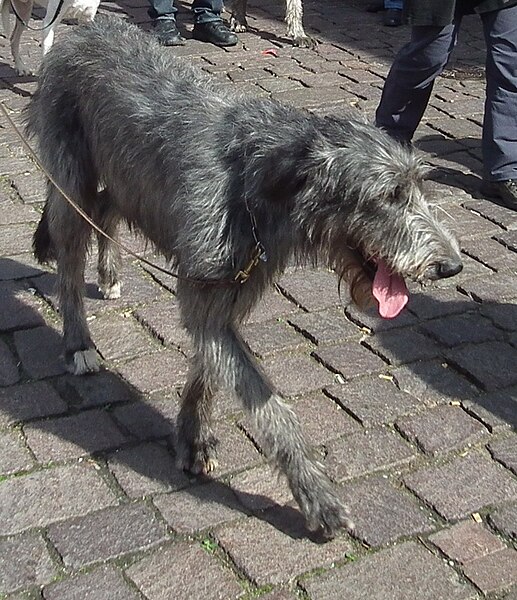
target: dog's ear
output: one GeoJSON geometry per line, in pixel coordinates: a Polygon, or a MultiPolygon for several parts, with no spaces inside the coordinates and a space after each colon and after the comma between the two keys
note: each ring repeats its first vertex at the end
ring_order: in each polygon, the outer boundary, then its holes
{"type": "Polygon", "coordinates": [[[309,153],[308,145],[300,143],[301,144],[290,144],[285,146],[273,148],[266,157],[267,163],[261,188],[264,195],[268,200],[274,203],[287,201],[291,199],[302,189],[306,182],[307,178],[306,159],[309,153]]]}

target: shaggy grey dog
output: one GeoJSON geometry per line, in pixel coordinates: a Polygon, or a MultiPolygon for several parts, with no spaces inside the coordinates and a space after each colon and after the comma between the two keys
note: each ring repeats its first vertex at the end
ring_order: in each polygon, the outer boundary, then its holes
{"type": "MultiPolygon", "coordinates": [[[[229,88],[219,87],[202,72],[177,59],[145,33],[118,19],[99,16],[93,24],[77,28],[46,55],[41,69],[38,88],[27,110],[28,132],[37,139],[41,160],[63,190],[78,202],[106,232],[114,235],[119,219],[143,233],[172,263],[180,276],[177,293],[185,326],[192,336],[196,352],[183,393],[178,425],[178,463],[194,473],[209,472],[215,467],[215,441],[211,427],[211,402],[216,386],[223,385],[235,392],[252,418],[260,448],[285,475],[311,529],[320,527],[329,536],[348,522],[345,509],[319,464],[312,460],[295,415],[263,373],[240,337],[236,327],[291,258],[327,264],[349,283],[351,296],[362,305],[374,299],[384,317],[395,317],[408,299],[403,276],[422,281],[455,275],[462,267],[457,243],[437,221],[426,203],[422,189],[423,165],[420,158],[371,125],[352,118],[324,118],[266,99],[240,97],[229,88]],[[246,283],[235,277],[240,270],[250,275],[246,283]]],[[[56,259],[66,354],[72,372],[79,374],[98,369],[95,350],[88,330],[82,298],[85,257],[92,229],[65,201],[53,185],[49,183],[47,203],[33,243],[39,261],[56,259]]],[[[107,298],[121,292],[117,272],[118,252],[102,235],[99,239],[99,283],[107,298]]]]}

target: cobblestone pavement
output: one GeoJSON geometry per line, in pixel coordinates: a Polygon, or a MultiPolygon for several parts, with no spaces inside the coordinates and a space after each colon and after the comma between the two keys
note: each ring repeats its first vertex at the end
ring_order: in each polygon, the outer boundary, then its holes
{"type": "MultiPolygon", "coordinates": [[[[76,379],[65,374],[54,291],[55,273],[38,268],[30,254],[31,238],[44,198],[43,179],[6,123],[0,133],[0,596],[11,599],[133,600],[262,598],[266,600],[460,600],[517,598],[517,435],[517,272],[517,214],[480,198],[480,142],[483,105],[483,41],[476,17],[467,19],[453,65],[439,81],[416,138],[433,166],[428,187],[445,220],[459,234],[466,265],[461,275],[424,291],[415,289],[406,314],[391,323],[360,313],[338,298],[335,277],[326,271],[288,271],[253,314],[244,329],[248,342],[296,411],[314,448],[349,505],[357,527],[353,538],[344,532],[325,545],[310,537],[284,483],[273,475],[255,445],[244,415],[230,397],[220,393],[216,411],[221,467],[213,481],[192,481],[175,469],[172,429],[189,354],[189,341],[179,326],[173,281],[125,259],[123,298],[112,301],[99,300],[92,263],[88,269],[87,307],[94,338],[106,367],[100,374],[76,379]]],[[[177,52],[234,87],[324,113],[351,108],[373,114],[393,53],[408,36],[408,28],[388,29],[357,0],[307,1],[305,23],[320,43],[316,50],[294,48],[284,39],[283,4],[262,0],[250,6],[250,30],[237,48],[225,50],[191,40],[177,52]]],[[[17,120],[35,85],[35,79],[16,77],[5,41],[1,49],[0,96],[17,120]]],[[[146,24],[146,0],[126,0],[125,5],[103,2],[102,11],[125,12],[138,23],[146,24]]],[[[21,49],[35,68],[41,58],[36,33],[27,32],[21,49]]],[[[181,6],[180,23],[187,32],[191,29],[188,6],[181,6]]],[[[150,253],[141,242],[131,241],[136,249],[150,253]]]]}

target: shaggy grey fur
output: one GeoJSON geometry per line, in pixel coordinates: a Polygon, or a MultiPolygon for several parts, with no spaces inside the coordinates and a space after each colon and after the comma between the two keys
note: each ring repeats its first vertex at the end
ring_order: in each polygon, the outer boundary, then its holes
{"type": "MultiPolygon", "coordinates": [[[[367,258],[383,258],[393,271],[423,281],[453,274],[462,268],[457,244],[433,217],[422,192],[423,165],[420,158],[371,125],[354,118],[323,118],[270,100],[238,96],[229,88],[219,87],[202,72],[177,59],[145,33],[118,19],[99,16],[93,24],[77,28],[50,51],[42,63],[38,88],[27,111],[28,131],[37,138],[41,160],[55,180],[112,236],[120,218],[142,232],[175,266],[180,275],[192,278],[229,281],[248,263],[255,247],[252,223],[268,257],[254,268],[247,283],[214,285],[179,280],[177,292],[184,324],[192,336],[196,352],[184,391],[178,423],[178,463],[195,473],[208,472],[215,466],[215,440],[210,426],[213,391],[221,384],[234,391],[252,418],[260,448],[285,475],[309,525],[331,535],[342,525],[349,525],[345,509],[319,464],[312,460],[296,418],[251,355],[236,328],[291,258],[325,263],[348,281],[353,298],[364,303],[371,299],[371,270],[367,258]]],[[[34,240],[36,256],[42,261],[56,258],[66,354],[71,370],[77,374],[98,369],[96,355],[87,325],[82,297],[84,263],[92,230],[49,183],[47,203],[34,240]]],[[[118,251],[101,239],[99,282],[107,297],[117,296],[120,286],[117,273],[118,251]]]]}

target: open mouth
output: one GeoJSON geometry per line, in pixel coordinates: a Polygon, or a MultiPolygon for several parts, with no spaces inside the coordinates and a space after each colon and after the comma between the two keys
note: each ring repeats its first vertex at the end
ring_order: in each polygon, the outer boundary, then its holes
{"type": "Polygon", "coordinates": [[[409,292],[403,277],[391,271],[385,261],[379,258],[374,266],[375,272],[372,283],[372,294],[378,303],[378,310],[381,317],[388,319],[392,319],[399,315],[406,305],[409,299],[409,292]]]}
{"type": "Polygon", "coordinates": [[[379,315],[383,318],[388,319],[392,319],[398,316],[407,304],[409,299],[409,292],[403,277],[399,274],[393,272],[385,261],[378,257],[366,259],[360,251],[355,250],[355,256],[362,273],[362,286],[363,291],[367,291],[377,302],[379,315]]]}

